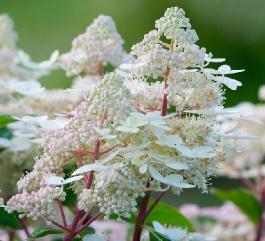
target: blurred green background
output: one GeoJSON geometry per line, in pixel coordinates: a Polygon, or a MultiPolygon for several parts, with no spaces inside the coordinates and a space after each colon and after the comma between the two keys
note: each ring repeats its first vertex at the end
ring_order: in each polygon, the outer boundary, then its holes
{"type": "MultiPolygon", "coordinates": [[[[205,47],[217,57],[225,57],[229,65],[236,69],[246,69],[246,71],[234,77],[243,82],[243,86],[236,93],[227,89],[227,106],[231,106],[243,101],[258,102],[257,93],[259,86],[265,83],[265,0],[259,0],[0,0],[0,12],[8,13],[14,20],[19,37],[18,45],[31,55],[37,61],[47,58],[54,49],[58,49],[62,52],[70,50],[72,39],[84,30],[96,16],[100,14],[111,15],[116,22],[118,30],[126,41],[125,47],[129,51],[132,44],[141,40],[144,34],[154,27],[154,21],[161,16],[167,7],[176,5],[184,8],[200,38],[199,44],[205,47]]],[[[194,191],[185,191],[177,201],[179,205],[186,201],[200,203],[204,205],[210,205],[217,204],[217,200],[193,190],[194,191]]],[[[45,85],[52,88],[65,87],[70,85],[71,80],[66,78],[62,71],[58,71],[42,80],[45,85]]],[[[213,186],[229,187],[238,186],[236,182],[219,179],[214,181],[213,186]]],[[[169,198],[169,202],[174,203],[176,199],[169,198]]]]}

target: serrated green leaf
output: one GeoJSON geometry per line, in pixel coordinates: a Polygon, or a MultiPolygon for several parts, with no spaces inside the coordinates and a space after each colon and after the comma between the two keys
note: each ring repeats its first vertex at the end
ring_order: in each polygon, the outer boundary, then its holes
{"type": "Polygon", "coordinates": [[[6,125],[17,121],[18,120],[14,117],[9,115],[0,115],[0,128],[6,126],[6,125]]]}
{"type": "Polygon", "coordinates": [[[225,201],[230,201],[234,203],[252,222],[256,224],[260,222],[261,216],[262,211],[260,203],[256,197],[250,192],[246,190],[241,189],[229,190],[231,191],[216,189],[213,192],[217,197],[225,201]]]}
{"type": "Polygon", "coordinates": [[[170,225],[186,229],[190,232],[194,232],[195,230],[190,221],[174,207],[162,202],[160,202],[149,215],[145,223],[151,226],[152,226],[153,221],[157,221],[162,224],[165,225],[170,225]]]}
{"type": "Polygon", "coordinates": [[[20,229],[22,228],[18,220],[14,214],[9,214],[9,213],[5,211],[3,207],[1,207],[0,210],[0,226],[9,227],[15,229],[20,229]]]}
{"type": "Polygon", "coordinates": [[[40,228],[39,228],[33,231],[33,234],[32,232],[30,239],[29,237],[28,241],[33,241],[35,239],[46,236],[50,234],[60,234],[65,232],[62,230],[55,229],[48,227],[42,227],[40,228]]]}

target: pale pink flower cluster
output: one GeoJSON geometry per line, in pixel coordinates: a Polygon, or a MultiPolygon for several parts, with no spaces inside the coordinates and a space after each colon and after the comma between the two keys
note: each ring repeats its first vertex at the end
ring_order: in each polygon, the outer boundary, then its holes
{"type": "Polygon", "coordinates": [[[25,175],[18,183],[19,193],[11,198],[7,203],[6,211],[19,211],[22,216],[51,218],[55,207],[52,199],[64,200],[65,196],[62,185],[70,183],[70,186],[78,196],[78,207],[86,212],[92,207],[97,208],[107,219],[112,213],[127,217],[137,211],[137,198],[145,195],[147,191],[160,192],[171,190],[177,194],[186,188],[198,187],[206,192],[209,177],[216,174],[220,162],[224,159],[226,151],[223,146],[223,139],[217,116],[227,112],[223,108],[223,84],[234,90],[242,83],[225,76],[229,74],[240,72],[225,65],[220,66],[217,70],[205,67],[211,62],[222,62],[222,59],[214,59],[202,48],[195,44],[198,39],[195,31],[191,27],[182,9],[175,7],[167,10],[162,18],[156,21],[156,29],[145,35],[143,41],[133,46],[130,61],[122,65],[112,73],[107,74],[101,79],[105,65],[110,64],[115,67],[124,61],[125,54],[122,48],[123,42],[116,30],[115,25],[110,17],[100,16],[87,28],[86,32],[75,39],[71,51],[60,57],[60,63],[69,75],[77,75],[74,86],[81,86],[84,90],[92,78],[94,88],[70,114],[68,121],[63,128],[49,132],[46,136],[43,145],[43,154],[37,157],[33,170],[25,175]],[[73,165],[72,177],[65,179],[64,167],[73,165]],[[163,78],[163,83],[158,81],[163,78]]]}
{"type": "Polygon", "coordinates": [[[186,204],[180,207],[180,211],[193,222],[197,230],[203,234],[208,237],[213,237],[213,240],[222,241],[250,241],[254,240],[256,233],[256,228],[254,224],[250,222],[246,216],[233,204],[228,202],[224,204],[220,207],[210,207],[200,208],[199,206],[192,204],[186,204]]]}
{"type": "Polygon", "coordinates": [[[108,64],[115,66],[117,66],[122,63],[122,62],[125,57],[125,53],[123,49],[123,40],[117,32],[115,24],[111,17],[107,16],[100,15],[93,22],[86,30],[86,32],[80,35],[72,41],[72,48],[70,52],[65,54],[61,56],[61,63],[63,68],[67,71],[68,75],[76,75],[80,74],[91,75],[96,74],[100,71],[100,69],[108,64]]]}
{"type": "MultiPolygon", "coordinates": [[[[243,176],[249,178],[265,178],[265,168],[264,164],[265,158],[265,104],[263,103],[257,104],[247,103],[243,103],[236,107],[239,111],[241,116],[237,122],[237,127],[236,132],[238,136],[238,139],[232,141],[228,139],[227,141],[227,145],[233,144],[239,151],[230,153],[229,158],[228,157],[229,162],[224,163],[223,167],[220,171],[220,174],[228,176],[237,178],[243,176]]],[[[235,125],[234,120],[230,120],[230,124],[231,126],[235,125]]],[[[261,86],[260,93],[263,91],[261,86]]]]}

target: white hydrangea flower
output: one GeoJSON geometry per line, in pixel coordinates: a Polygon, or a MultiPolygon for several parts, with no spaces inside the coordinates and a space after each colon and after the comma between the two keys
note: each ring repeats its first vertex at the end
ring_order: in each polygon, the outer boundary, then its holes
{"type": "Polygon", "coordinates": [[[0,48],[5,47],[12,49],[15,49],[16,47],[17,35],[14,30],[14,24],[12,20],[9,16],[5,14],[1,14],[0,17],[0,48]]]}
{"type": "Polygon", "coordinates": [[[171,227],[167,228],[160,224],[159,222],[155,221],[153,223],[154,229],[155,231],[171,241],[209,241],[213,239],[211,239],[205,238],[202,234],[198,233],[190,233],[183,229],[179,228],[171,227]]]}
{"type": "MultiPolygon", "coordinates": [[[[43,144],[44,152],[36,160],[33,170],[19,180],[18,185],[19,193],[7,203],[7,211],[15,210],[34,217],[52,215],[52,198],[64,199],[64,192],[57,192],[59,186],[69,182],[78,197],[78,207],[83,211],[96,206],[107,219],[112,213],[126,217],[137,211],[137,198],[142,197],[148,192],[163,192],[170,189],[177,194],[186,188],[197,187],[206,192],[209,177],[216,174],[221,161],[225,159],[226,152],[223,141],[226,134],[222,130],[218,116],[235,114],[223,109],[223,83],[234,89],[240,84],[224,76],[235,72],[225,65],[214,71],[204,68],[211,62],[221,62],[221,59],[213,59],[211,54],[206,54],[206,50],[195,44],[198,38],[184,14],[183,10],[175,7],[168,9],[163,17],[156,21],[156,29],[145,35],[143,41],[131,47],[133,58],[127,63],[120,66],[118,72],[107,74],[102,80],[102,68],[108,64],[116,66],[124,61],[123,41],[116,31],[115,25],[110,17],[100,16],[88,27],[86,32],[75,39],[71,51],[61,56],[60,63],[69,75],[78,75],[73,88],[78,85],[86,91],[86,80],[93,80],[93,89],[87,97],[70,113],[68,122],[63,128],[49,132],[46,136],[43,144]],[[64,179],[63,167],[74,164],[79,167],[74,170],[70,179],[64,179]],[[39,208],[33,213],[32,208],[39,205],[40,200],[45,203],[51,203],[43,209],[39,208]],[[39,197],[27,205],[22,203],[33,196],[39,197]],[[52,195],[42,195],[46,187],[52,195]],[[158,79],[153,83],[147,83],[152,78],[158,79]]],[[[187,236],[196,240],[194,236],[187,236]]]]}
{"type": "Polygon", "coordinates": [[[86,30],[86,32],[80,35],[75,39],[73,40],[72,47],[71,51],[61,56],[61,60],[60,61],[62,66],[66,71],[68,75],[77,75],[81,73],[85,73],[87,75],[92,74],[101,74],[102,68],[108,64],[115,66],[121,64],[124,59],[126,55],[123,49],[123,41],[121,37],[118,33],[114,22],[111,17],[107,16],[99,15],[93,22],[86,30]]]}
{"type": "Polygon", "coordinates": [[[223,168],[219,170],[221,175],[227,175],[231,177],[236,178],[243,176],[250,178],[258,178],[259,175],[263,176],[265,175],[264,158],[265,154],[264,150],[265,142],[265,134],[264,130],[265,122],[265,108],[264,104],[260,104],[256,105],[249,103],[243,103],[236,107],[239,112],[237,120],[233,119],[226,119],[225,125],[223,127],[226,131],[226,135],[224,135],[225,144],[226,148],[234,147],[235,152],[230,153],[228,159],[229,161],[223,164],[223,168]]]}

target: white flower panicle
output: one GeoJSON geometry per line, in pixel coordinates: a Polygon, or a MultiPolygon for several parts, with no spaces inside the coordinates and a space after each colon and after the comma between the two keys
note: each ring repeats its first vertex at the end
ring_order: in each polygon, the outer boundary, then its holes
{"type": "MultiPolygon", "coordinates": [[[[228,65],[222,65],[216,70],[205,67],[211,62],[220,62],[224,59],[215,59],[202,48],[195,44],[198,39],[182,9],[176,7],[167,9],[163,18],[156,21],[156,29],[149,32],[142,41],[132,47],[133,58],[130,63],[122,64],[116,72],[108,74],[98,83],[87,98],[71,112],[73,115],[62,129],[55,130],[47,134],[43,145],[45,153],[37,158],[33,170],[18,182],[19,194],[11,199],[7,204],[7,211],[15,210],[35,217],[51,215],[52,203],[43,210],[39,209],[33,215],[28,206],[23,204],[24,200],[18,197],[35,195],[39,198],[44,198],[43,202],[47,203],[47,196],[41,194],[43,189],[50,188],[73,181],[72,188],[78,196],[78,207],[83,210],[89,210],[92,206],[97,207],[106,218],[112,213],[127,217],[137,211],[136,200],[147,192],[162,192],[170,189],[177,194],[186,188],[198,187],[206,192],[209,178],[217,172],[220,162],[225,158],[226,152],[223,143],[224,133],[220,133],[222,129],[217,116],[228,115],[232,112],[223,109],[224,94],[223,85],[235,90],[241,83],[225,76],[240,72],[240,70],[232,70],[228,65]],[[63,167],[74,164],[80,167],[72,173],[73,178],[64,180],[63,167]],[[157,82],[148,83],[151,78],[158,79],[157,82]],[[164,82],[158,82],[162,77],[164,82]]],[[[110,17],[100,16],[88,27],[86,32],[74,40],[72,50],[60,58],[62,65],[69,75],[79,75],[75,85],[83,85],[92,75],[99,76],[103,66],[110,64],[118,66],[126,55],[122,49],[123,41],[116,31],[115,25],[110,17]]],[[[48,196],[64,199],[64,191],[48,196]]]]}
{"type": "Polygon", "coordinates": [[[188,18],[186,18],[182,9],[176,8],[171,8],[166,11],[164,17],[156,21],[156,30],[153,30],[146,35],[144,37],[143,41],[137,44],[132,47],[132,54],[136,56],[135,64],[131,66],[133,74],[143,76],[157,78],[164,75],[168,68],[185,69],[191,67],[202,66],[205,58],[205,49],[201,49],[195,44],[198,39],[196,32],[192,30],[188,18]],[[162,38],[164,35],[170,42],[168,43],[163,41],[162,38]]]}
{"type": "Polygon", "coordinates": [[[43,216],[47,218],[53,218],[53,215],[56,209],[53,203],[53,199],[58,199],[64,202],[64,193],[60,187],[41,187],[37,192],[27,193],[28,192],[23,192],[12,197],[7,203],[6,210],[10,212],[16,211],[20,213],[19,217],[22,218],[26,216],[35,220],[40,216],[43,216]]]}
{"type": "Polygon", "coordinates": [[[46,75],[52,70],[57,67],[55,63],[57,59],[58,55],[58,51],[55,51],[51,56],[49,60],[40,63],[36,63],[32,62],[30,58],[26,53],[21,50],[17,48],[16,44],[17,36],[14,30],[14,26],[12,21],[8,15],[2,14],[4,15],[0,15],[0,98],[1,104],[5,104],[9,102],[14,99],[11,95],[13,93],[19,93],[20,95],[27,96],[37,95],[43,91],[44,89],[37,80],[44,75],[46,75]]]}
{"type": "Polygon", "coordinates": [[[100,208],[100,212],[104,213],[105,218],[109,218],[110,215],[114,213],[126,217],[130,217],[132,213],[137,211],[137,204],[136,199],[141,196],[144,196],[145,191],[147,190],[145,184],[146,179],[146,175],[136,174],[138,173],[133,167],[127,166],[117,170],[107,170],[103,173],[96,173],[95,178],[95,186],[91,189],[83,189],[78,204],[80,209],[86,210],[90,207],[95,205],[100,208]]]}
{"type": "Polygon", "coordinates": [[[72,47],[71,51],[61,56],[61,65],[66,71],[68,75],[78,75],[82,73],[86,75],[91,75],[100,73],[102,70],[100,69],[108,64],[115,66],[117,66],[122,63],[122,62],[125,57],[125,53],[123,50],[123,45],[124,41],[118,33],[114,22],[111,17],[107,16],[100,15],[93,22],[86,30],[86,32],[80,35],[73,40],[72,47]]]}
{"type": "Polygon", "coordinates": [[[171,71],[168,78],[169,86],[166,91],[168,95],[169,104],[175,107],[177,112],[181,112],[185,110],[194,109],[208,109],[213,107],[222,105],[224,100],[223,91],[221,87],[220,83],[214,81],[206,76],[202,73],[198,72],[185,72],[171,71]]]}
{"type": "Polygon", "coordinates": [[[9,16],[5,14],[1,14],[0,17],[0,48],[4,48],[15,49],[16,47],[17,35],[15,31],[14,30],[14,24],[12,20],[9,16]]]}
{"type": "MultiPolygon", "coordinates": [[[[225,122],[228,128],[232,129],[233,131],[225,136],[225,146],[234,146],[236,151],[229,154],[228,162],[224,163],[222,169],[220,169],[220,174],[235,178],[242,176],[249,178],[256,178],[258,179],[265,176],[265,167],[264,165],[265,157],[265,104],[263,103],[257,104],[255,105],[251,103],[243,103],[237,106],[237,108],[240,112],[239,117],[237,121],[233,120],[235,118],[229,119],[225,122]],[[234,140],[231,136],[235,136],[234,140]]],[[[260,92],[263,90],[261,88],[260,92]]]]}
{"type": "MultiPolygon", "coordinates": [[[[83,164],[92,162],[91,155],[86,155],[82,156],[82,152],[87,153],[94,151],[96,140],[101,140],[101,148],[102,152],[112,146],[117,144],[116,140],[112,141],[106,141],[100,130],[108,127],[110,131],[115,129],[128,115],[132,110],[133,104],[130,93],[123,85],[121,78],[112,73],[105,76],[101,83],[93,91],[90,96],[75,109],[73,118],[71,118],[64,128],[50,132],[46,137],[44,144],[44,154],[37,159],[32,172],[29,173],[18,182],[18,188],[20,192],[26,196],[36,195],[44,198],[47,197],[37,193],[47,186],[45,178],[55,175],[63,175],[63,167],[69,164],[76,164],[80,152],[83,164]]],[[[15,195],[7,204],[7,211],[12,210],[10,205],[16,209],[14,203],[17,199],[15,195]]],[[[23,200],[20,200],[18,211],[23,212],[23,200]]],[[[56,198],[62,199],[65,194],[63,191],[56,198]]],[[[39,213],[35,213],[36,217],[43,216],[40,210],[39,213]]],[[[24,210],[26,214],[30,212],[27,206],[24,210]]]]}

